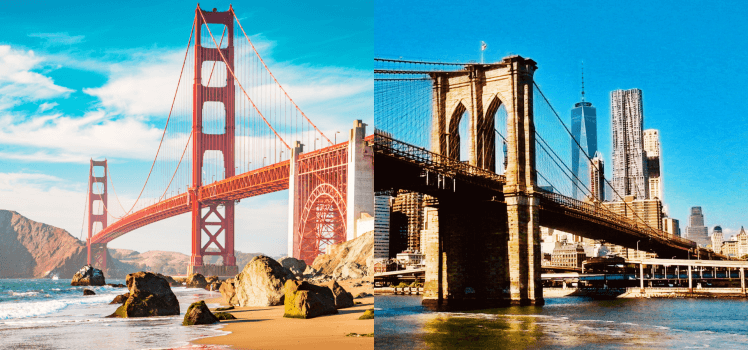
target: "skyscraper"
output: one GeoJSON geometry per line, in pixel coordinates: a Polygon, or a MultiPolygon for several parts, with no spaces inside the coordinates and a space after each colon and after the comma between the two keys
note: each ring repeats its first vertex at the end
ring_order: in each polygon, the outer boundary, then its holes
{"type": "MultiPolygon", "coordinates": [[[[632,195],[639,199],[648,199],[648,183],[647,160],[643,145],[643,119],[642,92],[639,88],[629,90],[616,90],[611,92],[611,119],[613,142],[613,187],[615,191],[614,196],[618,195],[622,197],[632,195]]],[[[622,200],[622,198],[611,198],[615,200],[622,200]]]]}
{"type": "Polygon", "coordinates": [[[686,238],[690,240],[695,241],[700,247],[704,247],[710,243],[708,236],[708,228],[704,224],[704,218],[701,206],[691,207],[691,214],[689,220],[689,225],[686,229],[686,238]]]}
{"type": "Polygon", "coordinates": [[[572,196],[577,199],[584,200],[590,193],[590,184],[589,179],[590,169],[588,156],[593,157],[597,150],[596,108],[592,106],[592,103],[584,101],[584,82],[582,79],[582,95],[581,102],[576,103],[574,107],[571,111],[571,130],[573,137],[580,143],[571,142],[572,154],[572,171],[575,176],[572,180],[573,184],[572,189],[573,191],[572,196]],[[586,155],[580,150],[579,145],[586,153],[586,155]]]}
{"type": "Polygon", "coordinates": [[[604,166],[604,160],[602,159],[602,155],[598,150],[592,159],[591,164],[589,178],[590,176],[590,183],[591,199],[599,201],[605,201],[605,189],[604,166]]]}
{"type": "Polygon", "coordinates": [[[661,200],[663,199],[663,194],[662,173],[661,168],[662,164],[660,140],[659,135],[659,131],[655,129],[644,130],[644,151],[646,152],[647,162],[648,182],[649,198],[652,199],[657,198],[661,200]]]}
{"type": "Polygon", "coordinates": [[[723,236],[722,228],[719,225],[714,227],[713,232],[711,236],[711,240],[712,250],[717,253],[721,253],[721,249],[723,241],[724,241],[723,236]]]}

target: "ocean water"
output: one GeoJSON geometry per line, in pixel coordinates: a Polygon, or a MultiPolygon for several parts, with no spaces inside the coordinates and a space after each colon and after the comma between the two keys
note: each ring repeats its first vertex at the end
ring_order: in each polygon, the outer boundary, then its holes
{"type": "MultiPolygon", "coordinates": [[[[143,349],[192,348],[188,341],[204,337],[226,334],[219,325],[196,326],[184,327],[181,323],[187,308],[193,302],[219,296],[220,293],[191,288],[171,287],[180,302],[181,316],[173,316],[125,319],[105,317],[113,313],[119,305],[108,305],[114,297],[127,292],[127,288],[70,286],[70,280],[32,279],[0,279],[0,349],[143,349]],[[85,288],[91,288],[97,295],[91,296],[82,296],[85,288]]],[[[109,284],[124,284],[125,280],[107,280],[109,284]]],[[[214,350],[223,347],[209,347],[214,350]]]]}
{"type": "Polygon", "coordinates": [[[622,299],[603,301],[579,297],[548,298],[544,307],[513,307],[464,312],[431,312],[420,306],[421,296],[376,296],[375,301],[375,349],[382,349],[621,349],[748,349],[748,301],[741,299],[622,299]]]}

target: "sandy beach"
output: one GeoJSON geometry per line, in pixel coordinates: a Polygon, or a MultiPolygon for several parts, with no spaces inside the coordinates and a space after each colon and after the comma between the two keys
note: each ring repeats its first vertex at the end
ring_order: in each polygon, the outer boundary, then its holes
{"type": "MultiPolygon", "coordinates": [[[[292,319],[283,317],[284,305],[265,307],[238,307],[230,312],[238,319],[221,322],[227,324],[221,329],[231,333],[223,336],[204,338],[191,342],[195,344],[206,345],[225,345],[235,349],[374,349],[374,337],[352,337],[346,335],[351,333],[366,334],[374,334],[374,320],[357,320],[366,310],[374,307],[374,300],[373,295],[365,298],[354,299],[362,304],[353,307],[339,310],[339,314],[318,317],[311,319],[292,319]]],[[[352,287],[361,280],[338,281],[338,283],[355,296],[362,292],[372,293],[371,284],[366,284],[362,287],[352,287]]],[[[207,299],[206,303],[219,303],[223,306],[228,306],[222,298],[207,299]]]]}

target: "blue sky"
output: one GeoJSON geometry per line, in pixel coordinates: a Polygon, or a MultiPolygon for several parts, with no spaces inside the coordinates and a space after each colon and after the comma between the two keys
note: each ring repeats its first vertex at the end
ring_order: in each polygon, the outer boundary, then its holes
{"type": "Polygon", "coordinates": [[[519,2],[477,1],[468,5],[458,2],[413,1],[409,2],[376,0],[375,5],[375,25],[374,54],[379,57],[454,62],[480,61],[480,41],[486,41],[485,62],[493,62],[513,53],[532,58],[539,63],[535,79],[556,109],[569,122],[571,108],[580,98],[580,66],[584,61],[586,97],[598,110],[598,145],[605,158],[608,176],[611,170],[610,90],[637,88],[643,90],[644,128],[659,128],[661,137],[665,200],[671,216],[679,219],[685,233],[690,206],[702,206],[707,226],[722,225],[727,236],[737,233],[742,225],[747,225],[748,197],[744,197],[748,189],[748,148],[743,146],[748,135],[746,126],[748,107],[740,97],[747,74],[743,66],[748,50],[744,15],[748,10],[748,4],[736,1],[713,2],[703,1],[541,1],[519,2]]]}
{"type": "MultiPolygon", "coordinates": [[[[0,39],[0,209],[14,210],[34,220],[64,228],[78,238],[81,233],[90,158],[110,160],[110,172],[119,196],[125,206],[131,205],[144,181],[157,147],[166,118],[189,35],[196,4],[182,1],[101,2],[84,4],[79,2],[36,1],[31,4],[20,2],[5,3],[0,13],[3,29],[0,39]],[[145,83],[132,86],[132,81],[145,83]]],[[[233,1],[233,6],[242,24],[272,71],[305,113],[324,131],[346,134],[355,118],[372,124],[373,3],[369,2],[267,2],[233,1]]],[[[237,210],[236,249],[247,252],[262,252],[273,255],[286,253],[287,191],[241,201],[237,210]]],[[[110,247],[144,251],[153,250],[190,251],[190,224],[188,216],[180,216],[137,230],[110,243],[110,247]]],[[[227,10],[229,2],[201,2],[202,9],[227,10]]],[[[110,187],[110,207],[114,198],[110,187]]]]}

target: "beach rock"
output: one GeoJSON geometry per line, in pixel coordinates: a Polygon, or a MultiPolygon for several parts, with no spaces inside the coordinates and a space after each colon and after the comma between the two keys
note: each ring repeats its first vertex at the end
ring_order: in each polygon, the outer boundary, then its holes
{"type": "Polygon", "coordinates": [[[218,282],[213,282],[206,286],[205,289],[209,291],[219,291],[221,286],[223,283],[223,281],[216,281],[218,282]]]}
{"type": "Polygon", "coordinates": [[[311,279],[319,275],[319,272],[311,266],[307,265],[307,266],[304,271],[302,276],[306,279],[311,279]]]}
{"type": "Polygon", "coordinates": [[[217,276],[210,276],[205,278],[207,284],[209,284],[209,285],[216,282],[219,282],[219,277],[217,276]]]}
{"type": "Polygon", "coordinates": [[[227,280],[223,282],[219,288],[219,290],[227,304],[232,305],[239,305],[236,295],[235,285],[235,281],[233,278],[227,280]]]}
{"type": "Polygon", "coordinates": [[[237,318],[233,315],[229,313],[225,312],[218,312],[213,315],[220,321],[229,320],[233,320],[237,318]]]}
{"type": "Polygon", "coordinates": [[[198,273],[194,273],[188,277],[186,283],[186,287],[191,288],[205,288],[208,284],[208,283],[203,275],[198,273]]]}
{"type": "Polygon", "coordinates": [[[285,285],[284,317],[291,318],[302,318],[306,319],[331,314],[337,314],[338,312],[335,306],[335,300],[331,290],[327,287],[314,285],[304,281],[299,281],[288,279],[285,285]]]}
{"type": "Polygon", "coordinates": [[[356,279],[373,275],[373,232],[369,232],[352,240],[330,246],[328,247],[329,254],[322,254],[316,257],[312,265],[316,270],[322,274],[330,276],[335,280],[356,279]]]}
{"type": "Polygon", "coordinates": [[[78,271],[73,277],[71,283],[72,286],[102,286],[105,284],[105,280],[102,270],[97,269],[90,265],[86,265],[78,271]]]}
{"type": "Polygon", "coordinates": [[[223,311],[234,310],[235,308],[234,306],[230,306],[228,307],[224,307],[216,308],[215,312],[216,311],[223,311]]]}
{"type": "Polygon", "coordinates": [[[110,304],[124,304],[127,300],[129,297],[129,292],[124,294],[116,296],[110,304]]]}
{"type": "Polygon", "coordinates": [[[219,319],[214,316],[207,306],[203,300],[196,302],[191,304],[185,314],[182,325],[186,326],[195,325],[209,324],[213,324],[219,322],[219,319]]]}
{"type": "Polygon", "coordinates": [[[299,277],[303,276],[305,271],[308,265],[302,260],[297,259],[292,257],[284,257],[277,261],[283,266],[283,267],[287,269],[296,276],[299,277]]]}
{"type": "Polygon", "coordinates": [[[170,276],[161,274],[160,273],[156,275],[166,280],[169,285],[173,287],[178,287],[183,285],[170,276]]]}
{"type": "Polygon", "coordinates": [[[106,284],[109,286],[115,288],[126,288],[126,285],[122,284],[106,284]]]}
{"type": "Polygon", "coordinates": [[[125,303],[116,310],[110,317],[124,317],[122,318],[136,317],[180,315],[179,302],[170,287],[167,280],[153,273],[140,271],[132,274],[128,274],[126,278],[126,282],[129,289],[129,296],[125,303]]]}
{"type": "Polygon", "coordinates": [[[235,288],[237,301],[240,306],[268,306],[279,305],[283,303],[284,293],[284,283],[290,279],[295,279],[295,276],[273,259],[264,255],[260,255],[252,259],[236,277],[235,288]]]}
{"type": "Polygon", "coordinates": [[[93,290],[89,289],[84,289],[83,291],[83,295],[86,296],[92,295],[96,295],[96,294],[93,290]]]}
{"type": "Polygon", "coordinates": [[[359,321],[360,320],[374,319],[374,310],[373,308],[371,309],[367,309],[362,316],[359,317],[359,321]]]}
{"type": "Polygon", "coordinates": [[[335,306],[338,309],[340,309],[354,306],[354,302],[352,294],[348,292],[341,286],[335,281],[333,281],[327,285],[333,293],[335,306]]]}

